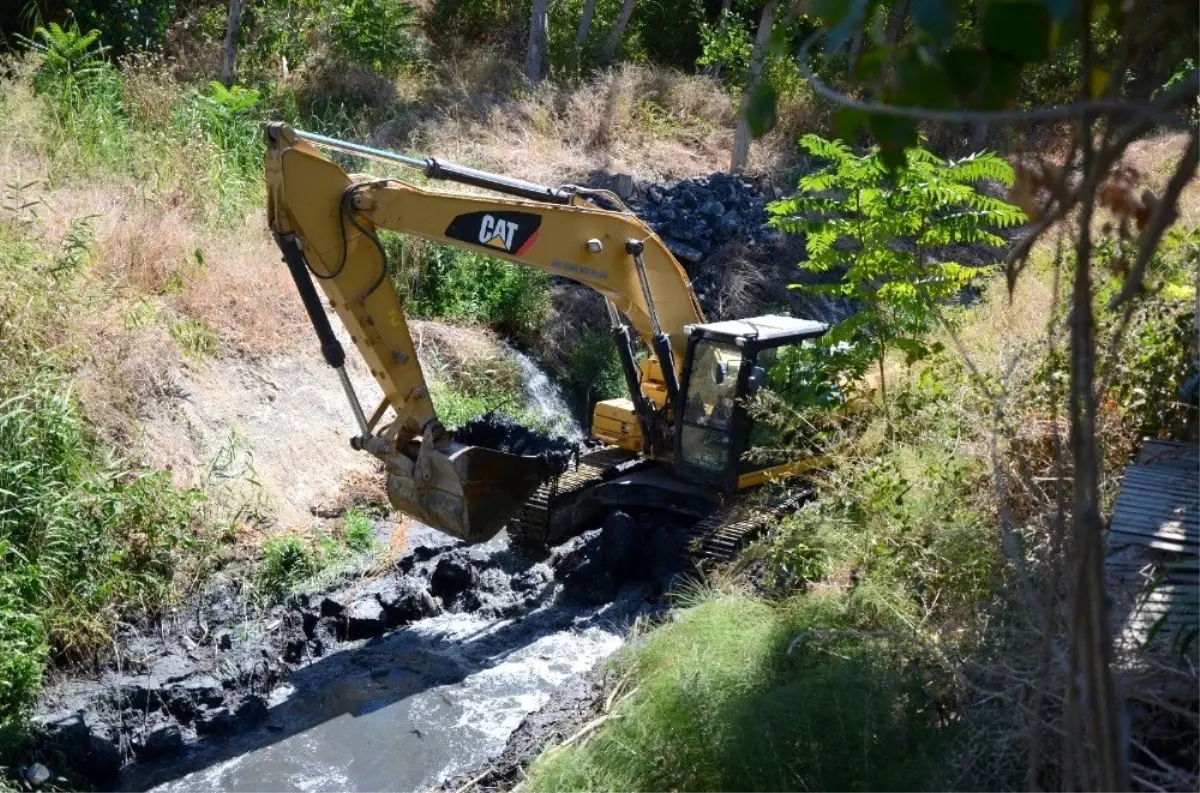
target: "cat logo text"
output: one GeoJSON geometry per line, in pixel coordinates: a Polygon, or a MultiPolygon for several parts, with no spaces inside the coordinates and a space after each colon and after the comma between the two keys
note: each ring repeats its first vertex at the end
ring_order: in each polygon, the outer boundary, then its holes
{"type": "Polygon", "coordinates": [[[518,257],[525,253],[536,240],[542,217],[534,213],[503,211],[492,212],[475,212],[456,216],[445,231],[447,237],[518,257]]]}

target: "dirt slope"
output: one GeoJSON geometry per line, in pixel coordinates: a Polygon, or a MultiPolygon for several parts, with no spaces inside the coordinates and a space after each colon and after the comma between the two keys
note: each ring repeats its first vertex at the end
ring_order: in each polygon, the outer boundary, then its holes
{"type": "MultiPolygon", "coordinates": [[[[312,508],[329,502],[349,476],[373,473],[377,469],[373,458],[351,449],[348,439],[358,431],[336,375],[323,361],[313,340],[310,352],[298,344],[295,351],[252,359],[225,357],[197,362],[188,360],[175,374],[180,396],[154,404],[144,419],[142,444],[147,462],[181,472],[191,479],[202,475],[220,454],[233,451],[249,461],[264,501],[262,506],[282,527],[299,527],[313,522],[312,508]]],[[[383,394],[358,356],[348,348],[347,369],[366,411],[372,410],[383,394]]]]}

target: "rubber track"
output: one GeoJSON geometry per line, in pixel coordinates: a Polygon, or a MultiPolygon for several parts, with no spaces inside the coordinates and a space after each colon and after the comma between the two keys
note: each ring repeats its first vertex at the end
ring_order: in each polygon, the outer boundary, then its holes
{"type": "Polygon", "coordinates": [[[798,493],[794,492],[771,496],[764,500],[754,498],[752,494],[739,494],[731,504],[702,519],[688,529],[691,539],[685,552],[685,561],[701,566],[707,563],[725,563],[733,560],[746,542],[752,539],[770,523],[781,515],[799,508],[811,496],[811,492],[805,490],[798,493]]]}
{"type": "Polygon", "coordinates": [[[639,454],[617,447],[605,447],[581,456],[578,463],[566,472],[543,483],[525,503],[519,513],[506,527],[510,540],[519,545],[540,546],[545,544],[551,511],[555,504],[592,484],[602,481],[622,472],[631,463],[639,462],[639,454]]]}
{"type": "MultiPolygon", "coordinates": [[[[756,497],[760,490],[737,494],[730,504],[692,525],[687,531],[691,538],[685,554],[686,561],[699,565],[732,561],[743,546],[782,514],[799,508],[812,494],[806,490],[769,496],[765,499],[756,497]]],[[[577,466],[542,484],[526,502],[518,516],[509,523],[507,530],[511,541],[519,545],[544,546],[551,512],[556,505],[587,487],[644,465],[653,464],[636,453],[616,447],[606,447],[581,456],[577,466]]]]}

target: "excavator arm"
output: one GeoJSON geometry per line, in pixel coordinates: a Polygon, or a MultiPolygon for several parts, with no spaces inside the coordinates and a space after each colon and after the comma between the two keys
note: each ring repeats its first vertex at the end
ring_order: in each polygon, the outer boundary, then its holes
{"type": "Polygon", "coordinates": [[[635,331],[654,355],[651,363],[635,370],[631,352],[624,356],[626,379],[648,442],[669,449],[669,421],[655,419],[678,395],[686,341],[684,325],[705,321],[686,274],[653,232],[629,212],[601,208],[586,200],[586,191],[547,188],[433,160],[418,160],[328,139],[276,124],[269,127],[266,165],[269,222],[317,332],[326,360],[339,372],[362,433],[351,442],[383,460],[388,468],[388,493],[395,506],[434,527],[473,543],[496,534],[549,473],[540,460],[455,443],[437,419],[399,300],[387,272],[387,258],[376,232],[382,228],[488,254],[589,285],[606,298],[619,341],[635,331]],[[428,178],[457,181],[509,194],[501,197],[438,193],[395,179],[356,182],[312,144],[316,143],[420,168],[428,178]],[[343,369],[344,355],[312,285],[312,273],[385,395],[369,419],[362,409],[343,369]],[[390,407],[391,419],[379,428],[390,407]]]}

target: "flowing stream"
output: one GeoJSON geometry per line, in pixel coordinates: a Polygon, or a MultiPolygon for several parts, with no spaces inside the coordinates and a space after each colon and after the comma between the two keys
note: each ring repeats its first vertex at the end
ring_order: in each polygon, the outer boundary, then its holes
{"type": "MultiPolygon", "coordinates": [[[[338,652],[293,672],[287,683],[270,694],[268,718],[260,725],[220,741],[206,742],[180,760],[130,767],[121,782],[124,788],[162,791],[417,790],[476,768],[501,751],[524,717],[542,707],[561,683],[587,672],[620,646],[635,604],[618,602],[588,607],[554,602],[509,619],[486,619],[475,614],[443,613],[338,652]]],[[[575,441],[585,437],[558,386],[526,354],[509,350],[521,368],[527,405],[549,431],[575,441]]],[[[446,536],[417,523],[409,529],[409,547],[448,545],[446,536]]],[[[503,533],[477,549],[484,554],[504,553],[507,541],[503,533]]]]}
{"type": "MultiPolygon", "coordinates": [[[[441,614],[347,648],[297,670],[270,696],[268,718],[260,726],[192,751],[184,758],[158,764],[136,765],[126,771],[121,788],[163,791],[264,791],[419,790],[482,766],[488,758],[499,753],[524,717],[543,706],[562,682],[587,672],[619,647],[636,604],[618,602],[585,608],[556,602],[510,619],[488,620],[472,614],[441,614]]],[[[426,526],[413,528],[415,542],[445,542],[426,526]]],[[[504,535],[480,547],[483,552],[503,552],[504,535]]]]}

